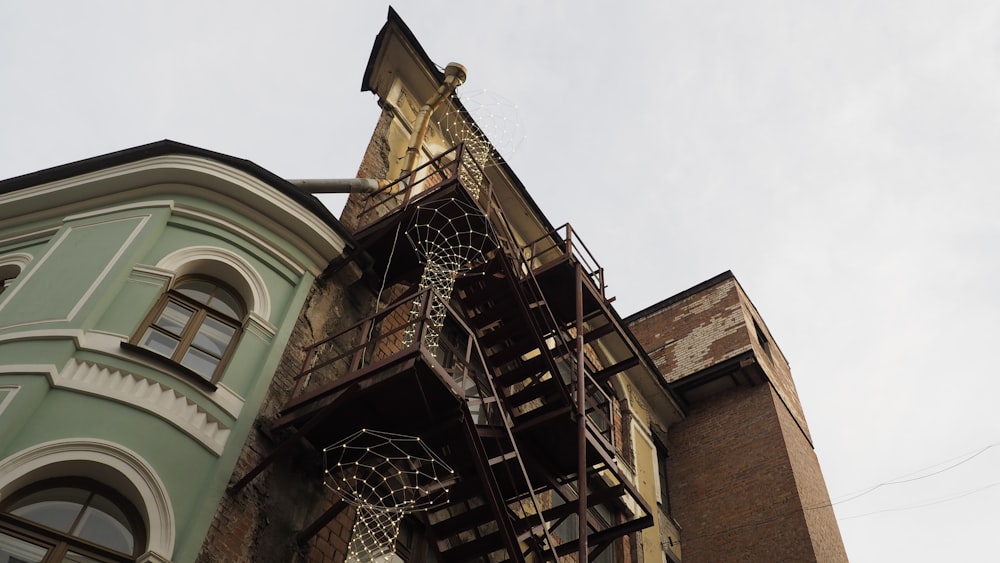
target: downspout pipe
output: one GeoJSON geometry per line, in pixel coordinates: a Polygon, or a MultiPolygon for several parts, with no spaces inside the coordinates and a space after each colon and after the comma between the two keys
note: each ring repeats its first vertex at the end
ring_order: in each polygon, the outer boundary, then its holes
{"type": "MultiPolygon", "coordinates": [[[[443,81],[436,91],[421,108],[416,118],[404,158],[404,165],[399,177],[404,177],[414,169],[433,114],[467,78],[467,70],[463,65],[452,62],[447,65],[443,81]]],[[[357,178],[347,179],[291,179],[290,183],[312,194],[323,193],[374,193],[388,186],[390,182],[385,179],[357,178]]]]}
{"type": "Polygon", "coordinates": [[[413,131],[410,137],[400,177],[405,176],[414,169],[419,155],[419,150],[427,133],[432,115],[467,78],[467,71],[463,65],[452,62],[447,65],[442,83],[432,97],[421,107],[415,121],[413,131]]]}
{"type": "Polygon", "coordinates": [[[350,178],[346,179],[292,179],[287,181],[311,194],[328,193],[374,193],[385,187],[389,184],[387,180],[383,179],[359,178],[350,178]]]}

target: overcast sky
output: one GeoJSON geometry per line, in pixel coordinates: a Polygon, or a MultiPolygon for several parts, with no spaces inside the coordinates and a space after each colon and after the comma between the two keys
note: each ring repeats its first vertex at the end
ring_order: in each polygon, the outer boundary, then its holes
{"type": "MultiPolygon", "coordinates": [[[[735,272],[790,362],[833,500],[893,482],[835,506],[849,557],[856,563],[895,561],[995,561],[995,536],[1000,520],[1000,446],[969,456],[1000,441],[999,377],[994,364],[1000,296],[997,290],[1000,191],[1000,4],[995,1],[930,1],[674,0],[639,2],[458,2],[399,0],[393,4],[438,65],[456,61],[468,66],[469,80],[458,93],[489,90],[517,104],[525,139],[505,156],[554,225],[570,220],[605,267],[619,313],[626,315],[729,269],[735,272]]],[[[358,90],[374,36],[385,21],[386,5],[371,1],[3,1],[0,5],[0,179],[165,138],[248,159],[284,177],[353,177],[379,112],[373,97],[358,90]]]]}

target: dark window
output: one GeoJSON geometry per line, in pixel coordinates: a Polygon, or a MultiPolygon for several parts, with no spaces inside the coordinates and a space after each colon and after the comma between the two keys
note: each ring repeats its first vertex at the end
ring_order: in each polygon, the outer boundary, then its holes
{"type": "Polygon", "coordinates": [[[770,358],[771,356],[769,341],[768,339],[759,325],[755,319],[753,322],[756,333],[757,339],[760,346],[767,356],[770,358]]]}
{"type": "Polygon", "coordinates": [[[61,561],[78,562],[130,562],[145,550],[145,534],[141,518],[135,508],[117,492],[95,481],[87,479],[51,479],[35,484],[13,494],[0,505],[0,561],[12,563],[45,563],[61,561]]]}
{"type": "Polygon", "coordinates": [[[668,455],[666,447],[657,441],[655,451],[657,462],[657,470],[659,497],[658,501],[664,514],[670,514],[670,502],[668,482],[668,466],[667,461],[668,455]]]}
{"type": "Polygon", "coordinates": [[[245,313],[245,306],[234,291],[220,282],[206,278],[184,278],[163,296],[137,332],[132,344],[167,358],[189,370],[206,381],[214,383],[218,380],[240,334],[245,313]]]}
{"type": "Polygon", "coordinates": [[[13,264],[0,265],[0,295],[7,288],[20,273],[20,267],[13,264]]]}

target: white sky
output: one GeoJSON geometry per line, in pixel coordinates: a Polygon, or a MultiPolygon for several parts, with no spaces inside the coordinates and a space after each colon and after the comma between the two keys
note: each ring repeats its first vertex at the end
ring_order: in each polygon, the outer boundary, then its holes
{"type": "MultiPolygon", "coordinates": [[[[1000,385],[990,360],[1000,305],[996,289],[1000,155],[1000,2],[844,0],[838,2],[695,0],[632,2],[458,2],[397,0],[394,5],[438,65],[458,60],[470,69],[465,91],[488,89],[518,104],[525,140],[507,158],[554,225],[570,220],[608,271],[610,289],[623,316],[731,268],[755,302],[791,365],[833,499],[854,493],[1000,442],[996,399],[1000,385]]],[[[350,177],[355,173],[378,112],[373,97],[358,91],[372,42],[385,19],[386,5],[368,1],[4,1],[0,6],[0,179],[165,138],[248,159],[284,177],[350,177]]],[[[835,506],[848,552],[853,562],[995,560],[994,534],[1000,522],[1000,450],[999,446],[943,473],[883,488],[835,506]]]]}

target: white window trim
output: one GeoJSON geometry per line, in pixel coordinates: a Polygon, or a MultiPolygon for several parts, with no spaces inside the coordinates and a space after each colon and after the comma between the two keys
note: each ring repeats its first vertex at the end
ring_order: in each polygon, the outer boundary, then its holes
{"type": "MultiPolygon", "coordinates": [[[[0,284],[2,284],[6,287],[12,284],[14,279],[22,275],[33,258],[30,254],[19,252],[0,256],[0,268],[12,265],[17,267],[19,272],[14,278],[6,280],[0,280],[0,284]]],[[[0,297],[0,307],[2,307],[5,300],[0,297]]],[[[10,294],[8,294],[6,299],[10,299],[10,294]]]]}
{"type": "Polygon", "coordinates": [[[0,385],[0,415],[2,415],[5,410],[11,403],[21,387],[20,385],[0,385]]]}
{"type": "Polygon", "coordinates": [[[164,257],[156,264],[157,268],[176,273],[199,273],[197,269],[188,270],[185,266],[193,262],[209,261],[219,263],[227,267],[226,270],[233,271],[241,277],[244,283],[232,283],[236,280],[219,277],[216,272],[205,272],[209,276],[216,277],[240,291],[242,285],[248,289],[251,295],[242,295],[246,299],[251,314],[262,320],[265,326],[270,325],[269,321],[271,313],[271,299],[263,278],[247,260],[235,253],[218,247],[206,246],[193,246],[180,249],[171,253],[164,257]]]}
{"type": "Polygon", "coordinates": [[[0,498],[42,479],[67,476],[89,477],[117,489],[132,502],[143,516],[148,536],[148,551],[140,559],[144,561],[168,561],[173,552],[176,532],[176,520],[166,487],[150,464],[137,454],[121,445],[105,440],[81,437],[46,442],[22,450],[0,461],[0,498]],[[123,479],[130,484],[133,490],[121,486],[123,479]]]}

